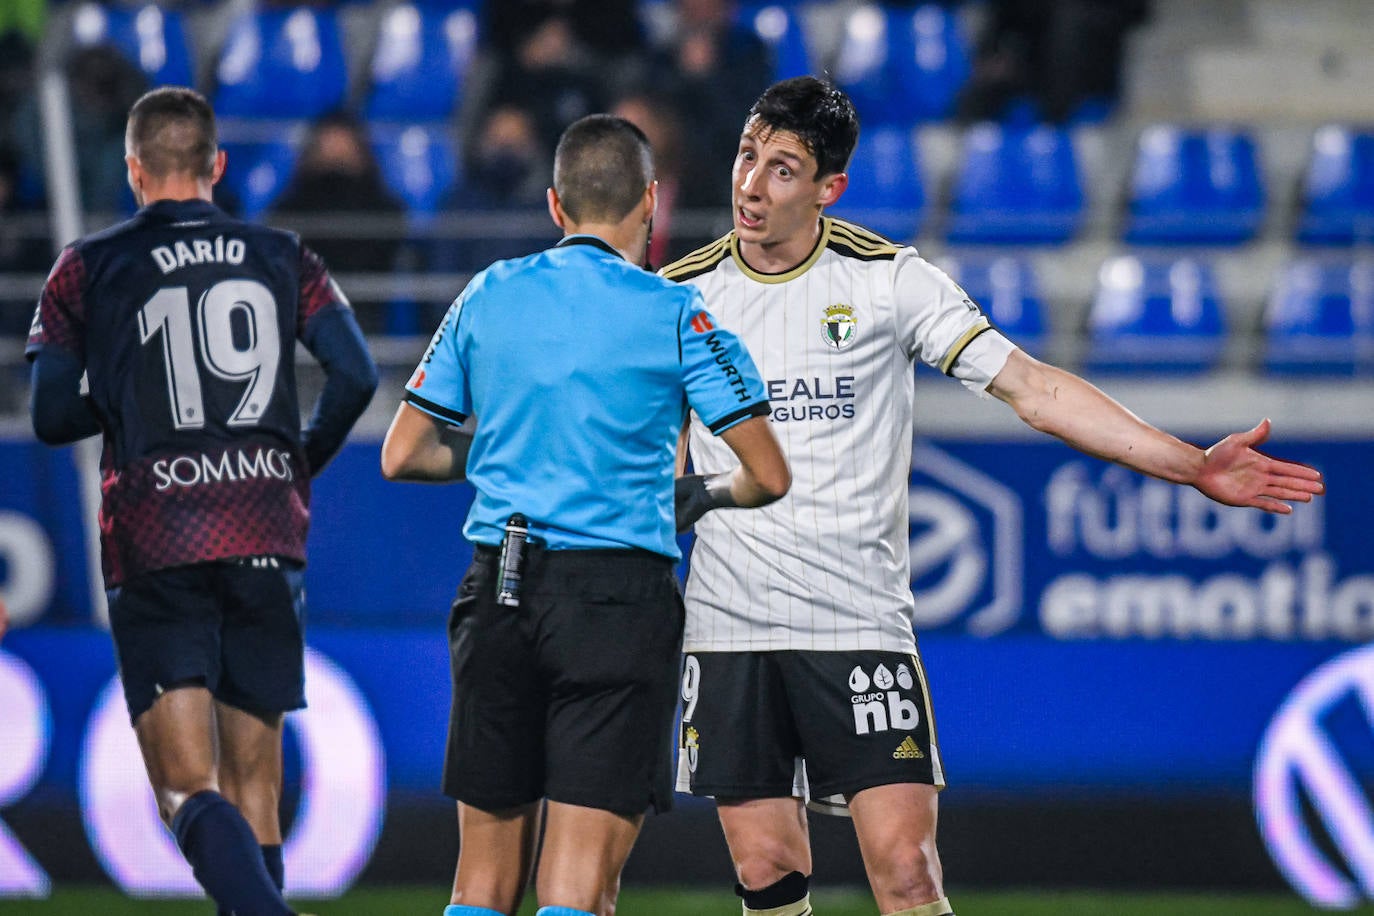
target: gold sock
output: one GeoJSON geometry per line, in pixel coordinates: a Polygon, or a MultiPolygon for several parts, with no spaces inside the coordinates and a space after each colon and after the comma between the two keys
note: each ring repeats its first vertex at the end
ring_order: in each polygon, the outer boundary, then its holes
{"type": "Polygon", "coordinates": [[[936,901],[886,915],[887,916],[954,916],[954,912],[947,898],[942,897],[936,901]]]}
{"type": "Polygon", "coordinates": [[[765,909],[751,909],[746,905],[742,907],[744,916],[812,916],[814,911],[811,907],[808,894],[800,900],[782,906],[765,909]]]}

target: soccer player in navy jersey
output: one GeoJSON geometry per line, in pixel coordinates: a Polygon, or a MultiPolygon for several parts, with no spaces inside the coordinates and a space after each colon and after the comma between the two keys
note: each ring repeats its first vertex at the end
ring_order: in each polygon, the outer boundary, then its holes
{"type": "Polygon", "coordinates": [[[188,88],[162,88],[144,95],[130,110],[126,138],[128,177],[140,209],[131,220],[73,243],[61,253],[44,287],[26,350],[32,365],[31,415],[38,438],[52,445],[103,434],[101,540],[111,627],[128,709],[160,811],[199,881],[222,911],[241,915],[286,914],[278,805],[284,711],[304,707],[301,587],[311,479],[335,453],[376,389],[377,373],[348,303],[318,258],[293,234],[232,219],[211,204],[212,187],[225,171],[212,110],[203,97],[188,88]],[[294,365],[297,339],[321,362],[327,378],[307,427],[302,431],[294,365]]]}

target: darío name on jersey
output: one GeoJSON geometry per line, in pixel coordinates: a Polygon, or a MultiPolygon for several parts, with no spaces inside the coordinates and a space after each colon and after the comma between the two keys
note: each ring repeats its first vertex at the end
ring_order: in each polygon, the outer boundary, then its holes
{"type": "Polygon", "coordinates": [[[151,250],[150,254],[163,274],[168,274],[179,268],[208,263],[227,263],[233,265],[243,264],[246,249],[243,240],[230,238],[226,241],[223,236],[217,236],[213,241],[206,239],[194,239],[189,242],[177,240],[170,246],[159,246],[151,250]]]}

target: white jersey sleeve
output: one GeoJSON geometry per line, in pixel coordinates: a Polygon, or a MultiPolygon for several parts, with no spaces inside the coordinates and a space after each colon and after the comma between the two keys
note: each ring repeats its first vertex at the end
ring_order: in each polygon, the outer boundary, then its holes
{"type": "Polygon", "coordinates": [[[947,375],[957,378],[975,393],[982,393],[1004,364],[1014,345],[994,329],[977,304],[945,273],[919,256],[915,248],[905,247],[894,258],[894,298],[897,303],[900,339],[910,358],[918,358],[947,375]]]}

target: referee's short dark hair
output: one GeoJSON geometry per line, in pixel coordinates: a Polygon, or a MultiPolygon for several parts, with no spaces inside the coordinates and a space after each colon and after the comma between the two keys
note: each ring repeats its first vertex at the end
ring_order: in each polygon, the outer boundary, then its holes
{"type": "Polygon", "coordinates": [[[638,127],[623,118],[596,113],[576,121],[563,132],[556,149],[554,167],[554,186],[565,213],[576,223],[595,222],[617,222],[626,216],[639,202],[654,179],[653,161],[648,138],[638,127]]]}
{"type": "Polygon", "coordinates": [[[818,161],[818,178],[845,171],[858,141],[859,123],[853,103],[846,93],[829,83],[811,76],[802,76],[778,82],[767,88],[750,109],[745,128],[746,133],[784,131],[795,134],[818,161]]]}
{"type": "Polygon", "coordinates": [[[161,179],[174,174],[184,174],[199,178],[212,177],[218,147],[215,119],[212,107],[200,93],[186,87],[162,87],[146,93],[134,103],[130,111],[127,128],[127,143],[132,153],[151,176],[161,179]]]}

